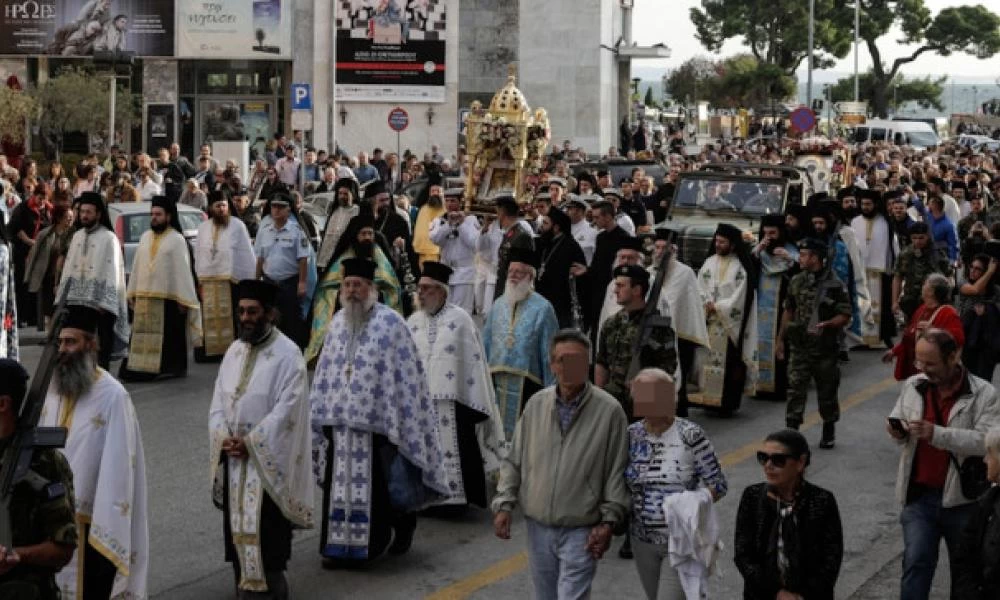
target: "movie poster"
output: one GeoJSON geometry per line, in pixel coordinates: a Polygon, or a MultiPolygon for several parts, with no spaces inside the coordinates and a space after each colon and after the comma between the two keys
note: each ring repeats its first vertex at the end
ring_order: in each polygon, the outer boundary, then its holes
{"type": "Polygon", "coordinates": [[[151,103],[146,105],[146,110],[144,150],[148,153],[154,155],[161,148],[168,148],[175,138],[175,116],[176,106],[168,103],[151,103]]]}
{"type": "Polygon", "coordinates": [[[0,0],[0,54],[42,55],[71,57],[76,56],[91,56],[96,51],[132,51],[138,56],[174,56],[174,0],[0,0]]]}
{"type": "Polygon", "coordinates": [[[387,102],[445,102],[446,0],[337,0],[336,28],[336,96],[338,101],[387,102]]]}
{"type": "Polygon", "coordinates": [[[178,41],[177,56],[187,58],[239,59],[244,60],[290,59],[292,55],[292,0],[176,0],[178,41]]]}

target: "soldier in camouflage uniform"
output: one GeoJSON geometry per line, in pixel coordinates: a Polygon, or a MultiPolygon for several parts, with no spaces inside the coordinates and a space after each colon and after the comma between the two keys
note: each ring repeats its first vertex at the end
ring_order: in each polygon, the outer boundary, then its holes
{"type": "MultiPolygon", "coordinates": [[[[30,464],[31,475],[14,488],[10,502],[13,549],[6,549],[0,546],[0,597],[4,600],[59,600],[60,594],[55,581],[55,574],[70,561],[77,543],[77,532],[74,519],[73,477],[69,464],[59,451],[50,449],[36,450],[30,464]]],[[[0,358],[0,446],[4,446],[15,431],[16,417],[26,390],[28,375],[18,362],[0,358]]]]}
{"type": "MultiPolygon", "coordinates": [[[[630,422],[634,420],[629,389],[629,372],[632,361],[634,343],[640,333],[642,316],[646,306],[646,296],[650,286],[649,272],[639,266],[620,266],[614,270],[615,277],[614,286],[616,301],[624,308],[607,320],[601,329],[595,364],[595,383],[619,400],[630,422]]],[[[675,334],[668,317],[660,316],[655,309],[654,313],[658,318],[650,337],[650,343],[644,345],[639,354],[639,368],[660,368],[676,377],[678,364],[675,334]]]]}
{"type": "Polygon", "coordinates": [[[786,426],[797,430],[803,420],[810,379],[815,378],[819,410],[824,423],[820,448],[834,447],[835,424],[839,417],[838,391],[840,376],[838,364],[839,334],[851,318],[852,306],[845,286],[826,265],[828,250],[824,241],[813,238],[808,238],[799,242],[799,264],[802,270],[790,280],[776,351],[779,358],[784,358],[786,343],[789,357],[786,426]]]}
{"type": "Polygon", "coordinates": [[[933,273],[940,273],[948,277],[952,276],[953,270],[947,258],[933,246],[927,224],[919,221],[910,226],[911,245],[902,251],[896,261],[892,287],[893,311],[896,315],[901,309],[905,315],[905,322],[909,322],[921,302],[921,289],[926,278],[933,273]]]}

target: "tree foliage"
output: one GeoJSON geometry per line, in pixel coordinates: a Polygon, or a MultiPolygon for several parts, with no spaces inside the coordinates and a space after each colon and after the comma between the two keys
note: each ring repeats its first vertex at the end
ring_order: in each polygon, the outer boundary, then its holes
{"type": "MultiPolygon", "coordinates": [[[[740,38],[752,56],[762,63],[779,67],[783,74],[791,76],[808,56],[808,2],[801,0],[702,0],[700,8],[692,8],[690,14],[697,31],[697,38],[708,50],[718,52],[726,40],[740,38]]],[[[853,14],[843,9],[843,0],[815,0],[815,44],[814,65],[818,68],[828,68],[850,51],[853,38],[853,14]]]]}
{"type": "Polygon", "coordinates": [[[653,90],[651,86],[646,88],[644,99],[644,106],[651,107],[656,105],[653,94],[653,90]]]}
{"type": "MultiPolygon", "coordinates": [[[[61,151],[66,133],[76,131],[91,133],[104,132],[108,129],[109,99],[108,78],[81,68],[67,68],[40,85],[36,93],[41,111],[39,122],[42,135],[61,151]]],[[[128,100],[123,86],[117,86],[115,113],[116,131],[123,130],[126,122],[137,118],[136,102],[128,100]]]]}
{"type": "MultiPolygon", "coordinates": [[[[947,76],[936,78],[929,77],[906,79],[902,75],[898,75],[888,84],[887,101],[886,107],[890,107],[895,111],[902,105],[908,103],[915,103],[922,108],[943,111],[945,107],[941,100],[947,76]]],[[[854,80],[852,76],[838,80],[830,90],[830,99],[835,102],[853,99],[854,80]]],[[[874,73],[870,71],[859,76],[859,100],[868,102],[871,107],[876,89],[874,73]]]]}
{"type": "Polygon", "coordinates": [[[39,107],[37,100],[30,93],[20,90],[12,89],[4,85],[0,85],[0,130],[4,139],[17,144],[24,140],[27,129],[27,124],[37,118],[39,107]]]}
{"type": "Polygon", "coordinates": [[[666,84],[670,96],[678,101],[690,101],[707,100],[713,107],[722,108],[757,107],[768,105],[772,100],[781,101],[795,94],[797,86],[795,79],[786,75],[780,67],[760,62],[751,54],[743,54],[718,61],[697,57],[689,60],[669,74],[666,84]]]}
{"type": "Polygon", "coordinates": [[[885,116],[890,102],[890,93],[902,66],[913,62],[926,52],[945,56],[964,54],[977,58],[988,58],[1000,52],[1000,17],[983,5],[948,7],[933,17],[923,0],[849,0],[847,10],[853,12],[853,1],[859,1],[862,14],[860,35],[871,56],[873,64],[871,94],[872,111],[878,116],[885,116]],[[915,50],[908,55],[897,58],[890,64],[884,63],[878,42],[896,24],[903,32],[902,39],[889,41],[885,44],[899,44],[916,45],[915,50]]]}

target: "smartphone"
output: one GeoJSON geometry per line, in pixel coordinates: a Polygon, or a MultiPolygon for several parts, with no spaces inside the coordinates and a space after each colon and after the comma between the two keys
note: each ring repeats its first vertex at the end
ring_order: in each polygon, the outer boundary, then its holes
{"type": "Polygon", "coordinates": [[[888,421],[893,430],[897,432],[902,435],[907,435],[908,433],[901,419],[897,418],[889,417],[888,421]]]}

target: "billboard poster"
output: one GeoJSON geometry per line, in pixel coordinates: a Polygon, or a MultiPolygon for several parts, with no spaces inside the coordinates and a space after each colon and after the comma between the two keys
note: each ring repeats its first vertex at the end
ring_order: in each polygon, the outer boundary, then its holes
{"type": "Polygon", "coordinates": [[[151,103],[146,105],[144,149],[147,153],[154,154],[161,148],[169,147],[175,138],[175,114],[176,108],[174,104],[166,103],[151,103]]]}
{"type": "Polygon", "coordinates": [[[292,55],[292,0],[177,0],[177,56],[186,58],[247,59],[263,60],[272,59],[290,59],[292,55]]]}
{"type": "Polygon", "coordinates": [[[446,0],[337,0],[336,31],[336,96],[338,101],[387,102],[445,102],[446,0]]]}
{"type": "Polygon", "coordinates": [[[44,55],[53,56],[90,56],[96,51],[133,51],[138,56],[174,56],[174,0],[0,0],[0,31],[5,32],[0,38],[0,54],[44,55]]]}
{"type": "Polygon", "coordinates": [[[254,156],[264,156],[266,143],[272,133],[271,121],[272,103],[264,101],[221,101],[207,100],[200,103],[201,117],[201,136],[204,141],[210,143],[217,141],[248,141],[254,156]]]}

